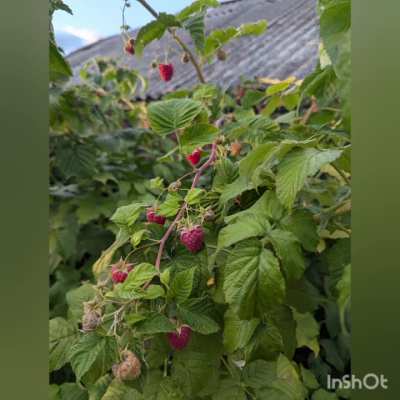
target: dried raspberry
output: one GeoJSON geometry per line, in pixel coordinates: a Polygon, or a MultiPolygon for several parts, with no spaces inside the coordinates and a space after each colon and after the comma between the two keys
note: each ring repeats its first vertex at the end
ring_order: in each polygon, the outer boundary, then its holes
{"type": "Polygon", "coordinates": [[[214,212],[211,208],[209,208],[205,211],[204,216],[204,220],[207,221],[212,221],[214,220],[216,216],[214,212]]]}
{"type": "Polygon", "coordinates": [[[134,48],[135,43],[134,39],[130,38],[125,44],[124,48],[125,52],[131,55],[134,55],[135,53],[135,46],[134,48]]]}
{"type": "Polygon", "coordinates": [[[123,360],[120,364],[115,364],[112,368],[113,373],[116,378],[121,381],[129,381],[137,379],[141,373],[141,363],[138,357],[132,352],[126,349],[122,354],[123,360]]]}
{"type": "Polygon", "coordinates": [[[181,231],[180,238],[181,243],[187,248],[190,252],[195,253],[199,251],[203,248],[204,242],[204,232],[202,227],[198,225],[190,228],[186,228],[181,231]]]}
{"type": "Polygon", "coordinates": [[[174,68],[172,64],[159,64],[159,73],[162,80],[167,82],[171,80],[173,76],[174,70],[174,68]]]}
{"type": "Polygon", "coordinates": [[[221,48],[217,50],[217,57],[219,61],[225,61],[227,57],[227,55],[225,51],[221,48]]]}
{"type": "Polygon", "coordinates": [[[187,52],[184,52],[181,57],[181,61],[183,64],[187,64],[190,60],[189,56],[187,52]]]}
{"type": "Polygon", "coordinates": [[[153,208],[148,208],[146,211],[146,213],[147,221],[151,223],[156,223],[160,225],[164,225],[166,220],[166,217],[159,215],[156,214],[153,208]]]}
{"type": "Polygon", "coordinates": [[[186,156],[186,159],[194,166],[198,164],[201,158],[202,153],[202,149],[198,148],[199,149],[196,149],[190,154],[186,156]]]}
{"type": "Polygon", "coordinates": [[[176,350],[181,350],[185,348],[188,344],[190,340],[192,331],[190,327],[185,325],[184,325],[179,328],[177,332],[172,332],[168,333],[168,339],[170,346],[176,350]]]}
{"type": "Polygon", "coordinates": [[[88,303],[84,303],[84,313],[82,319],[82,330],[85,332],[89,332],[93,331],[101,324],[102,320],[101,314],[99,310],[94,308],[93,304],[88,303]]]}
{"type": "Polygon", "coordinates": [[[242,148],[242,144],[240,142],[236,141],[231,144],[230,149],[231,155],[234,157],[238,156],[240,153],[242,148]]]}

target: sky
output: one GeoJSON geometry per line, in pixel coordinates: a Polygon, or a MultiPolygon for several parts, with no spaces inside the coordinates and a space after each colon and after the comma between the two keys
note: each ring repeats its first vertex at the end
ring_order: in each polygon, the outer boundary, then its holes
{"type": "MultiPolygon", "coordinates": [[[[58,43],[68,53],[80,47],[94,42],[101,38],[120,33],[120,28],[122,24],[122,12],[123,0],[63,0],[72,10],[75,15],[71,15],[63,11],[56,11],[53,22],[58,43]]],[[[151,15],[138,3],[134,0],[131,0],[131,7],[126,10],[126,23],[133,28],[139,27],[152,20],[151,15]]],[[[149,4],[158,11],[171,13],[175,13],[191,3],[193,0],[148,0],[149,4]]]]}

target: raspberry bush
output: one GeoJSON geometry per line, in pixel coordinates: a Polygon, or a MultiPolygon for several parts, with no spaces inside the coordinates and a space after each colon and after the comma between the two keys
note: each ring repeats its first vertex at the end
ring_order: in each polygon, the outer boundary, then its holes
{"type": "MultiPolygon", "coordinates": [[[[243,82],[237,90],[225,92],[208,82],[201,65],[215,58],[221,63],[229,56],[223,48],[231,39],[263,33],[267,26],[266,21],[204,33],[204,15],[206,8],[219,6],[215,0],[198,0],[176,16],[156,12],[146,1],[138,0],[156,19],[142,28],[136,38],[126,38],[129,56],[140,57],[147,44],[165,34],[173,36],[183,56],[196,70],[200,82],[196,88],[168,94],[158,102],[142,104],[132,100],[142,78],[133,71],[118,69],[115,64],[99,61],[81,74],[87,83],[78,87],[64,87],[55,73],[52,84],[51,145],[52,156],[51,275],[50,366],[51,374],[50,399],[71,399],[222,400],[226,399],[315,400],[350,398],[347,392],[328,393],[326,375],[339,377],[349,372],[350,238],[351,189],[350,180],[349,32],[350,2],[321,0],[321,62],[313,73],[302,82],[293,77],[279,81],[269,78],[243,82]],[[196,49],[192,50],[180,39],[178,27],[189,31],[196,49]]],[[[160,80],[174,79],[172,69],[159,64],[160,80]]]]}

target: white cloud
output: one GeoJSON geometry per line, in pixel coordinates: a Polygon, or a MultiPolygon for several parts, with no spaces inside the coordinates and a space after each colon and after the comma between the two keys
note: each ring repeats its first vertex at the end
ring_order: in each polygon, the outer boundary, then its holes
{"type": "Polygon", "coordinates": [[[62,32],[65,32],[75,36],[83,40],[85,44],[90,44],[95,42],[100,39],[100,35],[95,31],[88,29],[75,27],[73,26],[66,26],[59,30],[62,32]]]}

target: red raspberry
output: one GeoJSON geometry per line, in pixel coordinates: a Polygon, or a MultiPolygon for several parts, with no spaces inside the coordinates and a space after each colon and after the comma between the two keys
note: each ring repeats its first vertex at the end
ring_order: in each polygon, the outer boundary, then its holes
{"type": "Polygon", "coordinates": [[[181,231],[180,238],[181,242],[190,252],[195,253],[199,251],[203,248],[204,240],[204,232],[202,227],[198,225],[190,228],[186,228],[181,231]]]}
{"type": "Polygon", "coordinates": [[[113,270],[112,273],[112,279],[114,283],[123,283],[126,279],[128,275],[128,272],[123,271],[119,270],[113,270]]]}
{"type": "Polygon", "coordinates": [[[173,76],[174,70],[174,68],[172,64],[159,64],[159,73],[162,80],[167,82],[171,80],[173,76]]]}
{"type": "Polygon", "coordinates": [[[186,159],[194,166],[198,164],[201,158],[202,153],[202,149],[201,148],[197,148],[199,149],[196,149],[190,154],[186,156],[186,159]]]}
{"type": "Polygon", "coordinates": [[[172,332],[168,333],[168,339],[170,346],[176,350],[181,350],[185,348],[188,344],[190,340],[192,331],[190,327],[185,325],[184,325],[179,328],[177,332],[172,332]]]}
{"type": "Polygon", "coordinates": [[[133,268],[133,264],[129,263],[127,263],[121,258],[119,261],[111,266],[112,280],[115,283],[123,283],[126,279],[129,273],[133,268]]]}
{"type": "Polygon", "coordinates": [[[135,43],[134,39],[129,39],[125,44],[124,49],[126,53],[133,55],[135,54],[135,49],[134,45],[135,43]]]}
{"type": "Polygon", "coordinates": [[[159,215],[156,214],[153,208],[148,208],[146,211],[147,222],[156,223],[160,225],[164,225],[166,220],[166,217],[159,215]]]}

